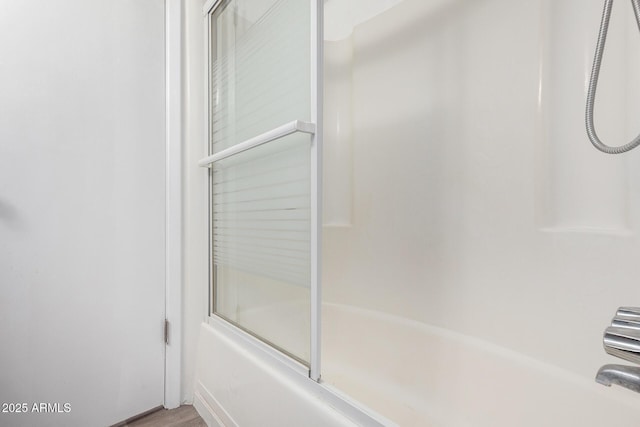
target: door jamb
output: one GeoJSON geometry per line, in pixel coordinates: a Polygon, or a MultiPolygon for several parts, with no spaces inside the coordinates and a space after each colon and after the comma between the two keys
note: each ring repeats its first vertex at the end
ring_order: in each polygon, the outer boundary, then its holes
{"type": "Polygon", "coordinates": [[[182,78],[182,32],[183,4],[182,0],[165,0],[165,55],[166,155],[166,179],[165,234],[165,319],[169,322],[167,341],[165,345],[165,356],[164,407],[170,409],[180,406],[181,400],[182,308],[182,279],[183,275],[182,248],[183,239],[182,230],[182,78]]]}

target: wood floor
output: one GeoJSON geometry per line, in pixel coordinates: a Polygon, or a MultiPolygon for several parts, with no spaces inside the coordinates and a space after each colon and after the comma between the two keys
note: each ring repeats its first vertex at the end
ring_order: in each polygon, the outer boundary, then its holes
{"type": "Polygon", "coordinates": [[[206,424],[193,407],[194,406],[187,405],[171,410],[162,409],[131,422],[124,424],[123,427],[207,427],[206,424]]]}

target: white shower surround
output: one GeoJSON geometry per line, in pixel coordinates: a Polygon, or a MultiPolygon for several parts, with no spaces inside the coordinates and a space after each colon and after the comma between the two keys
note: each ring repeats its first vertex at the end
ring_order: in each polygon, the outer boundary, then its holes
{"type": "MultiPolygon", "coordinates": [[[[323,283],[324,301],[384,312],[487,341],[591,379],[600,365],[614,361],[601,350],[602,334],[618,306],[636,304],[640,301],[637,227],[640,216],[640,151],[616,157],[602,155],[589,144],[584,128],[584,101],[602,4],[601,0],[477,1],[455,0],[432,2],[406,0],[353,29],[353,186],[352,227],[325,228],[323,283]]],[[[611,144],[634,137],[640,127],[630,119],[639,116],[639,73],[638,36],[630,4],[620,1],[615,7],[596,113],[598,130],[611,144]]]]}
{"type": "MultiPolygon", "coordinates": [[[[451,426],[632,425],[640,415],[638,395],[619,388],[605,388],[592,381],[598,366],[615,361],[601,350],[602,331],[619,305],[638,304],[639,246],[636,231],[640,205],[640,161],[637,153],[624,157],[603,157],[590,146],[583,129],[584,96],[602,4],[600,0],[527,1],[497,0],[405,0],[347,32],[353,46],[352,82],[353,132],[353,199],[349,227],[327,227],[324,240],[323,379],[401,425],[451,426]]],[[[285,427],[306,414],[314,414],[322,425],[350,425],[324,400],[293,385],[285,375],[277,376],[249,351],[228,343],[209,326],[201,327],[195,404],[213,419],[206,399],[215,398],[242,427],[252,415],[285,427]],[[225,367],[215,366],[216,355],[229,349],[245,356],[225,359],[225,367]],[[251,416],[241,410],[246,384],[252,385],[251,416]],[[224,372],[252,372],[258,379],[226,377],[224,372]]],[[[639,93],[640,85],[628,76],[639,75],[635,28],[614,22],[630,10],[624,2],[617,2],[601,83],[597,122],[604,140],[627,139],[638,131],[629,117],[638,116],[639,107],[630,94],[639,93]]]]}

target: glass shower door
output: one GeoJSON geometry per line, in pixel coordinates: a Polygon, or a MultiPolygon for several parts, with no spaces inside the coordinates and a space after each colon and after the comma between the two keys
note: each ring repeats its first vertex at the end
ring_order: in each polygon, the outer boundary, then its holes
{"type": "Polygon", "coordinates": [[[317,65],[319,61],[318,37],[321,2],[293,0],[226,0],[215,3],[208,15],[209,34],[209,156],[200,162],[210,170],[211,314],[222,318],[292,357],[309,368],[311,377],[318,378],[319,363],[317,347],[318,327],[318,218],[319,122],[317,65]]]}

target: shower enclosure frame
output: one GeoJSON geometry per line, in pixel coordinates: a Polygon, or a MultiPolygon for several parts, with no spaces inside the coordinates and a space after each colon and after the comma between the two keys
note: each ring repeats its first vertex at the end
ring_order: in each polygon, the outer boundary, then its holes
{"type": "MultiPolygon", "coordinates": [[[[311,138],[310,151],[310,308],[310,347],[309,366],[305,365],[282,352],[259,337],[228,321],[214,312],[214,280],[211,197],[210,193],[212,184],[210,177],[208,186],[209,210],[209,282],[208,317],[209,324],[217,326],[242,342],[256,347],[295,371],[304,375],[316,382],[320,382],[321,366],[321,273],[322,199],[322,135],[323,123],[322,119],[323,27],[323,0],[309,0],[311,5],[310,22],[310,124],[298,122],[293,122],[256,137],[247,142],[247,149],[270,142],[293,132],[302,132],[309,133],[311,138]]],[[[206,144],[210,144],[210,70],[211,16],[219,6],[226,4],[226,0],[209,0],[203,5],[205,44],[205,108],[206,118],[205,122],[206,144]]],[[[221,157],[216,155],[210,155],[199,162],[200,166],[206,167],[221,157]]]]}
{"type": "MultiPolygon", "coordinates": [[[[310,45],[311,51],[311,61],[310,65],[312,102],[310,120],[316,124],[310,147],[312,160],[311,223],[311,268],[310,299],[311,307],[310,362],[308,366],[303,364],[235,325],[212,313],[212,257],[209,255],[209,295],[202,308],[206,311],[205,341],[214,343],[219,352],[224,353],[231,349],[244,357],[229,359],[230,366],[225,369],[240,372],[258,367],[265,372],[265,376],[276,375],[280,377],[264,390],[265,396],[281,391],[283,387],[295,390],[295,395],[300,397],[299,406],[302,411],[311,402],[321,402],[331,412],[336,412],[359,425],[375,427],[397,427],[394,423],[337,389],[321,380],[321,286],[322,184],[323,84],[323,60],[324,38],[323,34],[324,0],[311,0],[312,15],[310,45]]],[[[218,396],[199,382],[195,389],[194,406],[214,425],[225,425],[234,426],[233,415],[223,403],[225,396],[218,396]]],[[[203,127],[204,135],[209,135],[210,49],[210,13],[225,0],[207,0],[203,7],[204,67],[204,101],[203,106],[204,120],[203,127]]],[[[239,399],[252,398],[244,393],[242,385],[226,383],[224,378],[218,378],[219,385],[224,391],[231,387],[238,392],[233,398],[239,399]]],[[[210,255],[212,249],[211,216],[209,211],[208,231],[210,255]]],[[[209,177],[203,195],[206,201],[210,198],[209,177]]],[[[209,145],[208,136],[202,144],[209,145]]]]}

